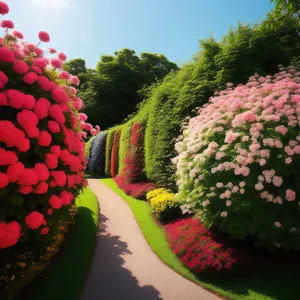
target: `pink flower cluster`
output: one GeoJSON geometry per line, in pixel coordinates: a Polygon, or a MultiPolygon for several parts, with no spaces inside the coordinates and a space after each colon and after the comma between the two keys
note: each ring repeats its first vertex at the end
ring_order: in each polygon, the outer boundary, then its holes
{"type": "MultiPolygon", "coordinates": [[[[19,193],[23,208],[27,216],[20,219],[19,215],[15,215],[14,221],[11,221],[11,212],[9,220],[6,220],[6,207],[1,207],[0,218],[0,249],[10,247],[16,244],[22,235],[22,228],[25,224],[30,230],[40,230],[40,234],[46,235],[51,227],[47,227],[47,220],[61,207],[71,204],[76,193],[87,184],[84,175],[86,163],[84,155],[84,143],[83,138],[86,133],[80,130],[87,130],[94,134],[98,133],[99,127],[93,128],[91,124],[85,123],[88,117],[82,113],[78,119],[78,112],[83,106],[82,100],[76,96],[76,90],[71,84],[79,85],[79,79],[64,71],[57,73],[57,77],[64,81],[63,85],[53,81],[49,77],[47,69],[50,65],[59,70],[62,66],[62,62],[66,60],[66,55],[61,53],[55,58],[49,59],[44,57],[44,51],[37,47],[38,45],[22,42],[10,38],[8,30],[14,28],[13,21],[2,21],[1,26],[7,29],[4,38],[0,40],[0,62],[5,65],[4,71],[0,71],[0,113],[2,117],[0,121],[0,164],[1,168],[0,177],[0,189],[7,188],[15,193],[19,193]],[[81,129],[80,122],[84,122],[85,126],[81,129]],[[22,87],[22,91],[18,90],[17,86],[22,87]]],[[[40,42],[50,42],[50,37],[47,32],[41,31],[38,35],[40,42]]],[[[0,1],[0,14],[8,14],[9,8],[5,3],[0,1]]],[[[13,31],[14,38],[22,39],[23,35],[17,31],[13,31]]],[[[10,212],[14,206],[8,208],[10,212]]]]}
{"type": "MultiPolygon", "coordinates": [[[[299,167],[300,151],[300,73],[291,67],[273,76],[268,76],[264,78],[254,75],[246,85],[240,85],[235,88],[229,87],[215,96],[199,110],[198,116],[190,119],[188,125],[183,128],[183,134],[178,139],[175,146],[178,156],[171,160],[177,167],[179,198],[184,199],[189,203],[196,203],[195,210],[202,210],[202,220],[224,226],[224,218],[229,219],[234,215],[246,198],[253,198],[274,205],[274,214],[276,205],[282,204],[287,210],[291,209],[296,213],[300,212],[296,200],[299,199],[300,192],[299,187],[295,184],[297,175],[295,170],[299,167]],[[195,190],[201,191],[196,194],[195,190]]],[[[299,227],[300,224],[288,224],[281,219],[282,228],[288,226],[299,227]]],[[[274,222],[269,223],[272,230],[278,218],[274,216],[274,222]]]]}

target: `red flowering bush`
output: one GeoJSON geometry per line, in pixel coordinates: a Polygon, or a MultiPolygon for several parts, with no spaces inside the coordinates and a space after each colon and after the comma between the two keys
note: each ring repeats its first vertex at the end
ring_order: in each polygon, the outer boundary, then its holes
{"type": "MultiPolygon", "coordinates": [[[[78,84],[78,78],[60,71],[65,55],[61,53],[58,58],[52,58],[50,62],[55,69],[49,68],[49,59],[45,57],[46,52],[37,47],[40,43],[51,41],[48,33],[41,31],[38,35],[40,41],[37,45],[18,41],[24,37],[20,32],[15,31],[11,34],[8,30],[14,28],[13,22],[7,20],[1,22],[1,27],[6,28],[4,38],[0,38],[0,210],[0,249],[12,247],[20,241],[33,245],[56,226],[58,220],[64,219],[69,210],[68,206],[79,192],[85,185],[84,173],[86,162],[84,155],[84,145],[83,138],[86,134],[83,130],[88,130],[95,135],[99,130],[86,123],[86,119],[78,118],[78,111],[83,107],[83,103],[76,95],[76,90],[71,84],[78,84]]],[[[5,3],[0,1],[0,14],[8,14],[9,8],[5,3]]]]}
{"type": "Polygon", "coordinates": [[[114,139],[112,148],[111,157],[111,177],[113,178],[117,176],[118,170],[118,155],[119,143],[121,131],[119,130],[117,130],[114,135],[114,139]]]}
{"type": "Polygon", "coordinates": [[[130,147],[127,153],[124,160],[124,167],[119,175],[114,179],[120,188],[124,190],[124,192],[133,197],[140,199],[145,199],[147,193],[155,188],[154,184],[149,182],[145,182],[144,167],[144,135],[143,128],[141,124],[135,123],[132,127],[131,131],[130,142],[130,147]]]}
{"type": "Polygon", "coordinates": [[[238,262],[237,258],[237,254],[235,250],[216,241],[216,239],[212,232],[205,228],[198,219],[191,218],[185,219],[166,225],[165,228],[168,241],[171,249],[186,267],[196,274],[205,271],[214,271],[229,270],[238,262]]]}
{"type": "Polygon", "coordinates": [[[130,183],[134,183],[139,182],[145,179],[144,172],[144,168],[145,164],[144,161],[144,134],[142,125],[135,123],[132,127],[130,139],[130,147],[128,152],[125,157],[124,162],[124,167],[121,172],[121,176],[123,176],[125,181],[130,183]]]}

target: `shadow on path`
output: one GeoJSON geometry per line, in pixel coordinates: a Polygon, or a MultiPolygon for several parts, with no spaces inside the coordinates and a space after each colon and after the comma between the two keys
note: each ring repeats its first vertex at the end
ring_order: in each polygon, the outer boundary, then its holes
{"type": "Polygon", "coordinates": [[[144,286],[140,286],[138,281],[124,265],[125,261],[123,257],[124,256],[133,254],[128,250],[127,243],[121,240],[120,236],[112,235],[107,231],[109,219],[104,215],[100,213],[99,220],[99,229],[97,235],[96,247],[91,269],[85,290],[82,296],[82,299],[91,300],[121,300],[125,299],[136,300],[162,300],[159,292],[152,286],[148,285],[144,286]]]}

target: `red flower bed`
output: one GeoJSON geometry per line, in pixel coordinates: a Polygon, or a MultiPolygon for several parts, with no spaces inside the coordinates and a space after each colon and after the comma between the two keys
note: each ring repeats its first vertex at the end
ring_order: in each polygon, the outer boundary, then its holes
{"type": "Polygon", "coordinates": [[[121,131],[119,130],[115,132],[113,144],[111,156],[111,174],[112,178],[116,177],[118,173],[118,153],[119,143],[121,131]]]}
{"type": "Polygon", "coordinates": [[[216,238],[211,231],[205,228],[198,219],[191,218],[185,219],[166,225],[165,228],[168,241],[171,249],[179,258],[182,263],[189,269],[196,274],[205,271],[222,270],[231,269],[237,262],[237,252],[233,249],[223,244],[216,241],[216,238]]]}
{"type": "Polygon", "coordinates": [[[118,187],[122,189],[126,194],[138,199],[145,199],[147,193],[155,188],[154,184],[150,182],[131,183],[127,183],[122,175],[119,175],[115,177],[115,182],[117,183],[118,187]]]}

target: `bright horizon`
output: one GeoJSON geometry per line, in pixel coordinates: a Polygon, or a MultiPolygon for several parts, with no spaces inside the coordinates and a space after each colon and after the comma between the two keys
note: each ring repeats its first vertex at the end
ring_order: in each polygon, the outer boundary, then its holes
{"type": "Polygon", "coordinates": [[[263,20],[267,12],[271,10],[273,6],[269,0],[225,0],[189,0],[185,1],[177,0],[154,0],[150,1],[140,0],[89,0],[85,1],[73,0],[12,0],[7,2],[10,7],[10,13],[2,19],[12,19],[15,24],[15,29],[20,31],[25,35],[24,41],[34,42],[38,41],[37,37],[38,31],[45,30],[50,34],[51,40],[49,44],[43,44],[42,49],[50,47],[56,48],[58,52],[63,52],[67,55],[68,60],[79,57],[85,59],[87,66],[93,69],[102,54],[112,54],[117,50],[128,48],[135,50],[137,54],[141,52],[149,52],[163,54],[170,60],[180,65],[192,59],[193,55],[199,50],[199,39],[208,38],[210,34],[218,40],[227,33],[231,25],[235,28],[238,21],[253,24],[263,20]]]}

